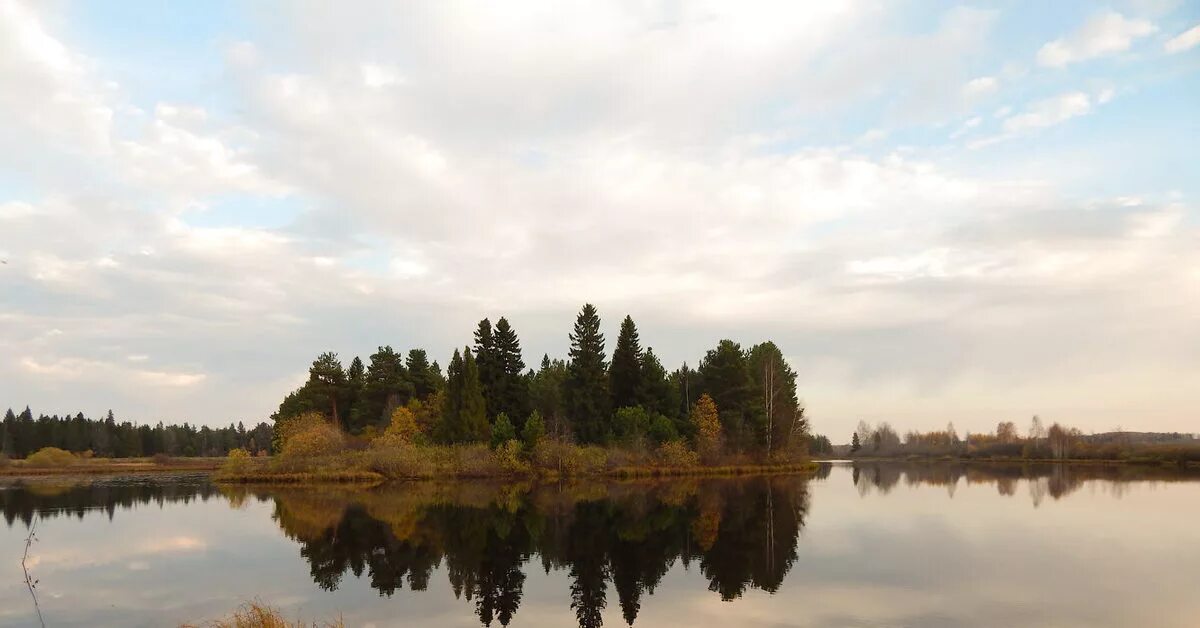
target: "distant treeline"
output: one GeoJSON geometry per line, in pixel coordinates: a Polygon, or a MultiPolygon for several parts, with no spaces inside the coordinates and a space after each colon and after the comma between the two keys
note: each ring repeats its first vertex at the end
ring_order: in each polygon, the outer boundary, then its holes
{"type": "Polygon", "coordinates": [[[240,448],[255,452],[270,449],[272,429],[265,421],[248,430],[241,422],[218,428],[186,424],[178,425],[140,425],[127,421],[117,422],[111,409],[103,419],[90,419],[79,413],[73,416],[40,415],[36,418],[27,406],[19,415],[9,408],[0,427],[0,457],[22,458],[45,447],[53,447],[77,453],[91,452],[93,456],[122,458],[150,456],[161,454],[173,456],[225,456],[231,449],[240,448]]]}
{"type": "Polygon", "coordinates": [[[576,317],[567,360],[543,357],[538,368],[526,368],[517,333],[503,316],[494,324],[485,317],[476,327],[473,346],[455,350],[445,373],[421,348],[404,354],[384,345],[365,362],[355,356],[346,368],[335,353],[323,353],[310,365],[308,382],[285,398],[272,418],[277,421],[316,411],[349,433],[371,437],[387,429],[397,408],[413,407],[419,431],[432,442],[463,443],[493,441],[496,431],[520,435],[531,416],[544,423],[546,436],[586,445],[669,440],[695,437],[690,412],[703,394],[711,397],[719,414],[722,447],[730,453],[771,454],[803,448],[829,450],[828,439],[810,436],[804,407],[797,397],[796,375],[774,343],[767,341],[745,349],[733,340],[723,340],[706,352],[695,370],[685,363],[669,373],[650,347],[643,348],[633,318],[625,316],[610,360],[596,307],[586,303],[576,317]]]}
{"type": "Polygon", "coordinates": [[[901,437],[889,423],[882,422],[874,426],[861,421],[853,434],[848,453],[853,456],[925,456],[973,458],[1001,458],[1034,460],[1067,459],[1122,460],[1150,462],[1200,462],[1200,440],[1190,433],[1115,432],[1087,435],[1078,429],[1054,423],[1047,428],[1038,416],[1034,416],[1024,436],[1020,434],[1016,423],[1009,421],[1000,422],[994,433],[967,433],[960,438],[952,423],[945,430],[928,432],[910,431],[901,437]]]}

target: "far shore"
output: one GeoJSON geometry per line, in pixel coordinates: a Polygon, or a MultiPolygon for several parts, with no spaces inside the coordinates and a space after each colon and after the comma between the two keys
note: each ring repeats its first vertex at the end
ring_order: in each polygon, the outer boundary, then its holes
{"type": "Polygon", "coordinates": [[[1025,458],[1003,457],[963,457],[927,455],[898,455],[894,456],[828,456],[814,457],[812,462],[904,462],[927,463],[968,463],[991,464],[997,463],[1020,464],[1125,465],[1200,468],[1200,462],[1181,462],[1153,459],[1133,458],[1129,459],[1103,458],[1025,458]]]}
{"type": "Polygon", "coordinates": [[[217,470],[226,459],[222,457],[177,457],[166,459],[147,458],[103,458],[81,459],[71,464],[55,466],[35,466],[27,464],[22,460],[14,460],[0,466],[0,478],[16,478],[81,475],[89,476],[104,475],[133,475],[187,473],[211,473],[217,470]]]}

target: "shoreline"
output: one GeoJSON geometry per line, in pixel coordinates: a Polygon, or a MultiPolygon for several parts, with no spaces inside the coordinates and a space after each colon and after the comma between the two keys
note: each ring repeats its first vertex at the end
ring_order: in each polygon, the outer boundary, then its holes
{"type": "Polygon", "coordinates": [[[812,458],[813,462],[820,463],[842,462],[846,463],[867,462],[944,463],[1007,464],[1060,464],[1083,465],[1108,465],[1191,468],[1200,468],[1200,463],[1192,462],[1178,462],[1166,460],[1136,459],[1100,459],[1092,458],[1068,459],[985,458],[953,457],[939,456],[874,456],[870,457],[846,457],[812,458]]]}
{"type": "Polygon", "coordinates": [[[816,472],[819,466],[816,460],[806,462],[765,465],[731,465],[684,467],[619,467],[595,473],[564,474],[556,472],[532,472],[501,474],[457,474],[390,477],[374,471],[354,470],[295,472],[250,471],[235,473],[214,472],[210,477],[216,484],[287,484],[292,485],[315,484],[374,484],[402,481],[438,482],[502,481],[509,482],[538,481],[556,481],[565,479],[604,480],[705,477],[732,477],[748,475],[766,475],[816,472]]]}

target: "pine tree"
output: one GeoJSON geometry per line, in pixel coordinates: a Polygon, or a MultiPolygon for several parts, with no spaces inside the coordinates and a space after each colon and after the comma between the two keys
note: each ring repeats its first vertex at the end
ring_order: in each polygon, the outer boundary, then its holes
{"type": "Polygon", "coordinates": [[[417,399],[425,399],[440,388],[440,375],[434,373],[428,359],[426,352],[421,349],[411,349],[407,355],[406,366],[409,378],[413,386],[413,391],[417,399]]]}
{"type": "Polygon", "coordinates": [[[613,352],[609,375],[612,408],[616,409],[638,405],[638,392],[641,387],[641,371],[642,351],[637,330],[632,318],[627,315],[622,322],[618,338],[613,352]]]}
{"type": "Polygon", "coordinates": [[[730,340],[721,340],[716,349],[708,351],[699,368],[704,384],[704,389],[712,398],[721,412],[721,421],[729,445],[738,451],[754,443],[756,433],[765,422],[761,408],[761,401],[755,394],[745,353],[741,350],[740,345],[730,340]]]}
{"type": "Polygon", "coordinates": [[[516,438],[517,432],[512,422],[505,413],[500,413],[492,427],[491,442],[492,449],[494,449],[507,442],[516,438]]]}
{"type": "Polygon", "coordinates": [[[485,318],[480,321],[474,334],[475,345],[474,350],[479,372],[479,378],[483,388],[489,421],[493,420],[497,413],[499,392],[499,370],[498,359],[496,355],[495,338],[489,318],[485,318]]]}
{"type": "Polygon", "coordinates": [[[406,404],[413,396],[414,388],[404,364],[402,356],[390,346],[380,346],[376,353],[370,356],[370,362],[365,372],[363,386],[350,423],[352,431],[360,431],[368,425],[385,426],[390,421],[391,413],[395,408],[406,404]]]}
{"type": "Polygon", "coordinates": [[[858,432],[857,431],[853,433],[852,438],[851,447],[850,452],[858,452],[861,448],[861,444],[858,432]]]}
{"type": "Polygon", "coordinates": [[[578,316],[571,334],[570,362],[564,389],[564,399],[567,416],[573,422],[577,438],[582,443],[604,443],[611,437],[611,414],[604,349],[604,336],[599,332],[600,320],[595,307],[590,304],[585,304],[578,316]]]}
{"type": "Polygon", "coordinates": [[[568,370],[565,362],[561,360],[550,360],[548,355],[544,355],[539,370],[530,379],[529,387],[532,407],[541,414],[546,423],[546,428],[551,435],[561,438],[571,431],[565,416],[565,407],[563,397],[568,370]]]}
{"type": "MultiPolygon", "coordinates": [[[[522,428],[530,409],[529,383],[524,374],[525,364],[522,357],[519,339],[507,320],[503,317],[498,320],[494,330],[493,357],[495,361],[495,416],[503,413],[509,416],[518,431],[522,428]]],[[[489,411],[494,409],[489,405],[489,411]]]]}
{"type": "Polygon", "coordinates": [[[310,377],[306,385],[313,400],[314,407],[329,416],[336,425],[342,426],[349,419],[346,404],[348,395],[347,376],[335,352],[326,352],[319,355],[310,368],[310,377]]]}
{"type": "Polygon", "coordinates": [[[767,341],[752,347],[748,355],[748,366],[753,385],[765,422],[758,431],[758,443],[763,446],[768,455],[775,451],[785,451],[791,443],[792,434],[804,434],[803,412],[799,407],[795,384],[796,374],[787,363],[778,347],[773,342],[767,341]]]}
{"type": "Polygon", "coordinates": [[[679,403],[663,366],[651,348],[647,347],[641,358],[639,367],[640,373],[640,380],[637,392],[637,403],[652,412],[671,418],[677,416],[679,403]]]}
{"type": "Polygon", "coordinates": [[[469,348],[465,348],[461,355],[456,349],[447,372],[448,378],[441,422],[438,429],[438,436],[441,441],[452,443],[460,443],[486,440],[488,432],[485,402],[476,363],[469,348]]]}

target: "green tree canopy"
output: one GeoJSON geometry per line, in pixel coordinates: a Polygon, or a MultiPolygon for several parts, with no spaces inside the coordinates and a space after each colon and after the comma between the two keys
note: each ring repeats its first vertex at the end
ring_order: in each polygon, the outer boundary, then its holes
{"type": "Polygon", "coordinates": [[[610,416],[610,405],[604,347],[604,336],[599,332],[600,320],[596,308],[591,304],[585,304],[577,317],[573,330],[569,336],[571,344],[567,378],[564,387],[564,397],[566,412],[573,422],[576,436],[581,443],[605,443],[611,435],[610,416]]]}

